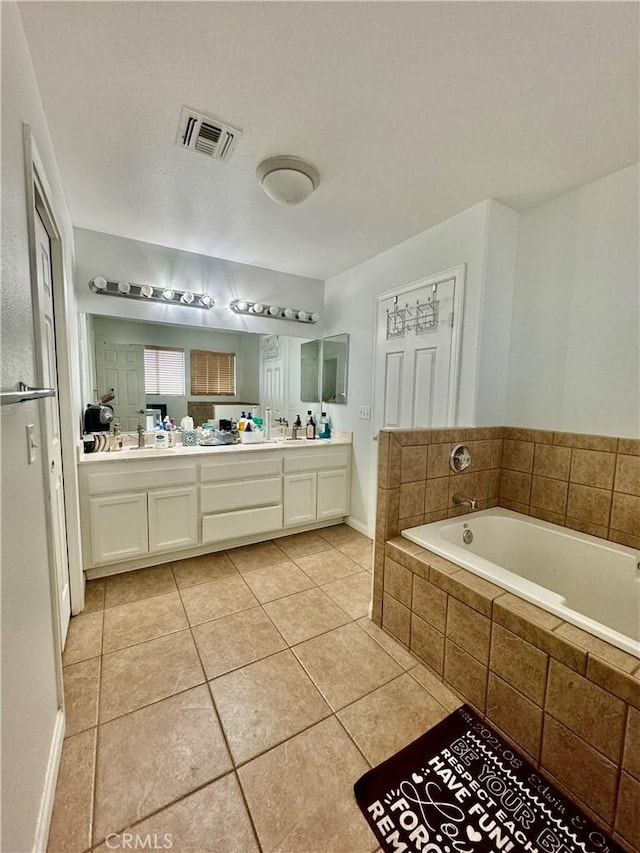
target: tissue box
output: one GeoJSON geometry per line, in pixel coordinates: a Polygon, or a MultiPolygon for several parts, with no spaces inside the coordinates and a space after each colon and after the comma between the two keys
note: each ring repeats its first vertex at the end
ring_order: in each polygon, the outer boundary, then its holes
{"type": "Polygon", "coordinates": [[[183,446],[188,447],[193,446],[197,446],[198,443],[198,439],[196,430],[182,430],[182,442],[183,446]]]}
{"type": "Polygon", "coordinates": [[[264,432],[260,431],[253,431],[249,432],[241,431],[239,432],[240,438],[241,443],[246,444],[255,444],[264,442],[264,432]]]}

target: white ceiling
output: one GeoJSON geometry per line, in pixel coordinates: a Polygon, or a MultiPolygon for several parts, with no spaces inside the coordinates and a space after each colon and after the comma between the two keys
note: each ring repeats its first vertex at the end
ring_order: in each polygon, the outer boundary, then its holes
{"type": "Polygon", "coordinates": [[[246,263],[324,279],[398,243],[490,196],[520,210],[638,160],[638,5],[629,2],[25,2],[20,8],[72,215],[77,226],[246,263]],[[259,161],[282,153],[307,158],[320,171],[320,186],[307,202],[298,207],[279,206],[264,196],[254,176],[259,161]],[[182,104],[240,127],[244,133],[230,163],[224,164],[178,148],[174,143],[182,104]]]}

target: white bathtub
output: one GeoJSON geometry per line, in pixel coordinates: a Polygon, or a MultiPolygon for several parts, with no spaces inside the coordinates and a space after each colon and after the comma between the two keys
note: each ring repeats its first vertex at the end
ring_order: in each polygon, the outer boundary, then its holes
{"type": "Polygon", "coordinates": [[[497,508],[403,530],[403,536],[627,652],[640,658],[640,551],[504,509],[497,508]],[[466,528],[473,534],[473,541],[467,545],[462,539],[466,528]]]}

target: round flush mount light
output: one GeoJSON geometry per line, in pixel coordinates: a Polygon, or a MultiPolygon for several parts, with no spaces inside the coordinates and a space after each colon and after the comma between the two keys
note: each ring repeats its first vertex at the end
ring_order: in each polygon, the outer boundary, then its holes
{"type": "Polygon", "coordinates": [[[107,279],[101,276],[97,276],[92,279],[92,282],[95,288],[100,291],[103,291],[107,289],[107,279]]]}
{"type": "Polygon", "coordinates": [[[257,178],[266,194],[273,200],[284,205],[294,205],[305,201],[317,187],[319,183],[319,174],[315,168],[298,157],[284,156],[278,156],[263,161],[257,168],[257,178]]]}
{"type": "Polygon", "coordinates": [[[151,298],[153,295],[153,287],[149,285],[142,285],[140,288],[140,295],[146,298],[151,298]]]}
{"type": "Polygon", "coordinates": [[[162,291],[162,297],[167,300],[173,300],[175,294],[173,289],[168,287],[162,291]]]}

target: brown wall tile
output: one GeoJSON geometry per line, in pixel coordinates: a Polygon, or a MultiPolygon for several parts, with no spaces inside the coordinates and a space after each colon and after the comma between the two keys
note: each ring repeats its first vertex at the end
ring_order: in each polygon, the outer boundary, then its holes
{"type": "Polygon", "coordinates": [[[515,501],[527,505],[529,504],[532,476],[529,474],[506,469],[503,467],[501,476],[500,491],[500,498],[515,501]]]}
{"type": "Polygon", "coordinates": [[[398,601],[408,607],[411,607],[412,589],[412,572],[390,558],[385,558],[384,579],[384,590],[389,593],[398,601]]]}
{"type": "Polygon", "coordinates": [[[620,783],[620,789],[615,821],[615,830],[636,850],[640,850],[640,782],[622,772],[620,783]]]}
{"type": "Polygon", "coordinates": [[[610,526],[614,529],[634,535],[640,535],[640,497],[614,492],[611,513],[610,526]]]}
{"type": "Polygon", "coordinates": [[[553,433],[553,444],[579,449],[609,452],[616,453],[618,445],[618,439],[614,437],[588,434],[559,432],[553,433]]]}
{"type": "Polygon", "coordinates": [[[571,462],[570,481],[579,484],[612,490],[614,477],[616,458],[615,453],[608,453],[600,451],[573,449],[571,462]]]}
{"type": "Polygon", "coordinates": [[[606,526],[594,523],[586,520],[573,518],[566,515],[564,524],[566,527],[583,533],[602,538],[606,538],[608,530],[606,526]]]}
{"type": "Polygon", "coordinates": [[[486,666],[488,664],[490,643],[491,627],[491,620],[452,597],[449,602],[446,626],[446,636],[486,666]]]}
{"type": "Polygon", "coordinates": [[[436,672],[442,676],[444,664],[444,650],[445,638],[443,634],[414,613],[411,619],[411,635],[410,646],[411,652],[415,654],[436,672]]]}
{"type": "Polygon", "coordinates": [[[586,742],[614,761],[618,761],[621,752],[626,714],[624,703],[588,680],[551,658],[550,665],[545,710],[586,742]]]}
{"type": "Polygon", "coordinates": [[[640,671],[636,670],[634,674],[628,674],[597,657],[589,655],[587,665],[586,675],[593,682],[619,698],[640,710],[640,671]]]}
{"type": "Polygon", "coordinates": [[[441,443],[437,444],[430,444],[428,448],[427,477],[431,478],[447,476],[451,473],[449,458],[452,445],[449,443],[441,443]]]}
{"type": "Polygon", "coordinates": [[[447,638],[445,646],[445,656],[444,675],[445,681],[450,682],[456,690],[482,713],[484,713],[486,696],[487,668],[447,638]]]}
{"type": "Polygon", "coordinates": [[[414,576],[413,585],[413,591],[412,610],[440,631],[444,633],[446,625],[447,603],[447,596],[445,592],[421,577],[414,576]]]}
{"type": "Polygon", "coordinates": [[[493,439],[492,441],[491,464],[490,468],[502,468],[503,439],[493,439]]]}
{"type": "Polygon", "coordinates": [[[640,712],[634,708],[629,708],[625,742],[623,762],[623,766],[625,770],[640,781],[640,712]]]}
{"type": "Polygon", "coordinates": [[[602,489],[570,483],[569,488],[567,507],[567,516],[573,518],[608,527],[612,493],[602,489]]]}
{"type": "Polygon", "coordinates": [[[564,623],[554,632],[558,635],[585,649],[591,654],[601,658],[608,662],[613,666],[628,673],[635,671],[640,663],[637,658],[569,623],[564,623]]]}
{"type": "Polygon", "coordinates": [[[475,440],[467,442],[471,456],[471,462],[469,470],[473,472],[484,470],[491,468],[492,450],[492,440],[487,439],[485,440],[475,440]]]}
{"type": "Polygon", "coordinates": [[[607,823],[612,823],[616,791],[617,773],[615,765],[551,717],[545,714],[544,722],[541,761],[543,771],[546,769],[584,801],[607,823]]]}
{"type": "Polygon", "coordinates": [[[568,483],[564,481],[533,475],[530,502],[532,507],[538,507],[556,513],[561,516],[564,516],[566,507],[568,488],[568,483]]]}
{"type": "Polygon", "coordinates": [[[553,443],[554,434],[553,431],[532,429],[517,427],[504,427],[503,437],[506,439],[521,441],[527,441],[539,443],[553,443]]]}
{"type": "Polygon", "coordinates": [[[527,473],[531,473],[533,469],[534,442],[516,441],[509,439],[505,439],[503,444],[502,463],[503,468],[527,473]]]}
{"type": "Polygon", "coordinates": [[[410,610],[387,593],[385,593],[383,599],[382,624],[384,628],[406,646],[409,647],[410,635],[410,610]]]}
{"type": "Polygon", "coordinates": [[[395,488],[400,485],[401,471],[401,459],[402,447],[398,442],[394,434],[390,434],[388,466],[388,473],[387,477],[388,483],[388,488],[395,488]]]}
{"type": "Polygon", "coordinates": [[[441,572],[440,565],[437,561],[431,560],[430,581],[459,600],[486,616],[491,616],[492,604],[493,600],[503,594],[504,590],[473,574],[456,566],[456,570],[450,574],[446,570],[441,572]]]}
{"type": "Polygon", "coordinates": [[[411,446],[401,448],[401,483],[417,481],[424,481],[426,477],[427,451],[427,446],[411,446]]]}
{"type": "Polygon", "coordinates": [[[425,481],[419,482],[403,483],[400,488],[399,511],[399,518],[404,518],[424,513],[425,495],[425,481]]]}
{"type": "Polygon", "coordinates": [[[621,454],[640,456],[640,439],[619,438],[618,443],[617,452],[621,454]]]}
{"type": "Polygon", "coordinates": [[[566,518],[564,514],[560,514],[541,508],[542,507],[531,506],[528,514],[532,517],[547,521],[554,524],[565,525],[566,518]]]}
{"type": "Polygon", "coordinates": [[[425,497],[424,512],[429,513],[449,508],[449,477],[441,477],[427,480],[425,497]]]}
{"type": "Polygon", "coordinates": [[[534,646],[494,622],[492,628],[492,635],[490,661],[490,668],[504,680],[516,688],[526,696],[542,707],[544,703],[547,676],[548,656],[534,646]]]}
{"type": "Polygon", "coordinates": [[[562,447],[554,445],[536,444],[535,449],[533,473],[536,475],[562,480],[568,480],[571,461],[571,448],[567,447],[562,447]]]}
{"type": "Polygon", "coordinates": [[[537,761],[541,744],[543,710],[499,678],[494,673],[489,672],[486,708],[487,717],[496,724],[531,756],[537,761]]]}
{"type": "Polygon", "coordinates": [[[640,549],[640,535],[636,535],[622,532],[623,531],[617,531],[610,527],[607,538],[613,542],[633,548],[640,549]]]}
{"type": "Polygon", "coordinates": [[[424,515],[423,514],[401,519],[400,519],[398,523],[398,532],[412,528],[420,526],[425,522],[424,515]]]}
{"type": "Polygon", "coordinates": [[[636,495],[640,495],[640,456],[635,456],[618,454],[616,464],[616,470],[614,484],[614,490],[620,492],[636,495]]]}
{"type": "Polygon", "coordinates": [[[389,444],[390,436],[388,432],[381,430],[378,434],[378,440],[377,444],[378,450],[378,488],[388,488],[387,480],[388,472],[389,448],[389,444]]]}

